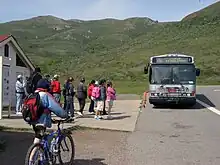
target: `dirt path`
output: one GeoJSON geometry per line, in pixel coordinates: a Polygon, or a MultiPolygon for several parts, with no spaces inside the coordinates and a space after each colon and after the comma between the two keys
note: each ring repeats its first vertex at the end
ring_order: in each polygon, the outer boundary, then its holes
{"type": "MultiPolygon", "coordinates": [[[[120,165],[120,162],[123,162],[124,157],[119,153],[122,153],[125,140],[128,134],[123,132],[104,131],[100,130],[79,130],[72,133],[76,144],[76,148],[75,165],[120,165]]],[[[27,152],[28,148],[32,142],[33,137],[33,133],[21,132],[0,132],[0,138],[6,140],[6,149],[4,152],[0,152],[1,165],[23,165],[26,152],[27,152]]]]}

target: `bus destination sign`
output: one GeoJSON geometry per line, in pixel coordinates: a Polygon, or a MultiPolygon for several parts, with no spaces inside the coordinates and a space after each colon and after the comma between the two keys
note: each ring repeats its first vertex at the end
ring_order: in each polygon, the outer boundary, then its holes
{"type": "Polygon", "coordinates": [[[179,64],[184,63],[184,64],[188,63],[192,63],[192,58],[190,57],[154,57],[152,62],[154,63],[158,63],[163,64],[174,63],[175,65],[175,63],[179,64]]]}

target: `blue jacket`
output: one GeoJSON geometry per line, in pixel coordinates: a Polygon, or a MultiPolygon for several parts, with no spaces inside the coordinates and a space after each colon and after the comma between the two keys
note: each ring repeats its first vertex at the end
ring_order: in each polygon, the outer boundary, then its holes
{"type": "Polygon", "coordinates": [[[52,95],[47,92],[44,92],[40,91],[39,93],[41,101],[42,106],[50,112],[48,113],[43,113],[40,118],[36,124],[42,124],[46,127],[50,128],[52,126],[51,119],[51,112],[52,112],[56,115],[61,118],[67,118],[68,116],[67,112],[64,110],[63,109],[60,105],[60,104],[56,102],[52,95]]]}

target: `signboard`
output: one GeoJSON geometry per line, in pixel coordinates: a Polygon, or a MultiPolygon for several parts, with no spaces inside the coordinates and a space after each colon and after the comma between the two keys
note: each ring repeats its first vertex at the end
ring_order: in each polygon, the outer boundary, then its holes
{"type": "MultiPolygon", "coordinates": [[[[2,112],[3,104],[2,106],[3,100],[3,93],[2,95],[3,92],[2,85],[3,87],[2,82],[3,81],[0,81],[1,85],[0,83],[0,119],[2,119],[2,112]]],[[[3,60],[1,55],[0,57],[0,80],[2,80],[3,76],[3,60]]]]}
{"type": "Polygon", "coordinates": [[[3,66],[3,76],[2,74],[3,78],[2,76],[3,80],[2,82],[3,84],[3,90],[2,88],[3,92],[3,106],[9,106],[10,102],[10,66],[4,65],[3,66]]]}
{"type": "Polygon", "coordinates": [[[163,64],[183,64],[192,63],[192,58],[190,57],[155,57],[152,59],[152,63],[163,64]]]}

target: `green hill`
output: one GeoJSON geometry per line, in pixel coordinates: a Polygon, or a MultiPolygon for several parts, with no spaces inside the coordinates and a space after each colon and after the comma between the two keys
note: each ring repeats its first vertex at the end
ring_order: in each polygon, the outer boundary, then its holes
{"type": "Polygon", "coordinates": [[[84,76],[89,80],[93,78],[99,78],[101,77],[114,80],[119,92],[126,93],[141,93],[147,86],[147,76],[143,74],[143,68],[150,56],[168,53],[183,53],[195,56],[197,66],[201,68],[201,75],[198,82],[201,84],[216,84],[220,83],[220,46],[220,1],[208,7],[186,17],[182,21],[162,23],[146,18],[131,18],[123,20],[109,19],[89,21],[75,20],[65,20],[51,16],[42,16],[20,21],[16,21],[0,24],[0,33],[12,33],[17,39],[28,55],[36,64],[42,67],[44,71],[52,74],[57,73],[64,77],[71,75],[77,78],[84,76]]]}
{"type": "Polygon", "coordinates": [[[194,23],[196,22],[202,24],[210,23],[211,24],[220,20],[220,2],[217,2],[213,4],[206,8],[191,14],[184,18],[183,21],[193,21],[194,23]]]}

